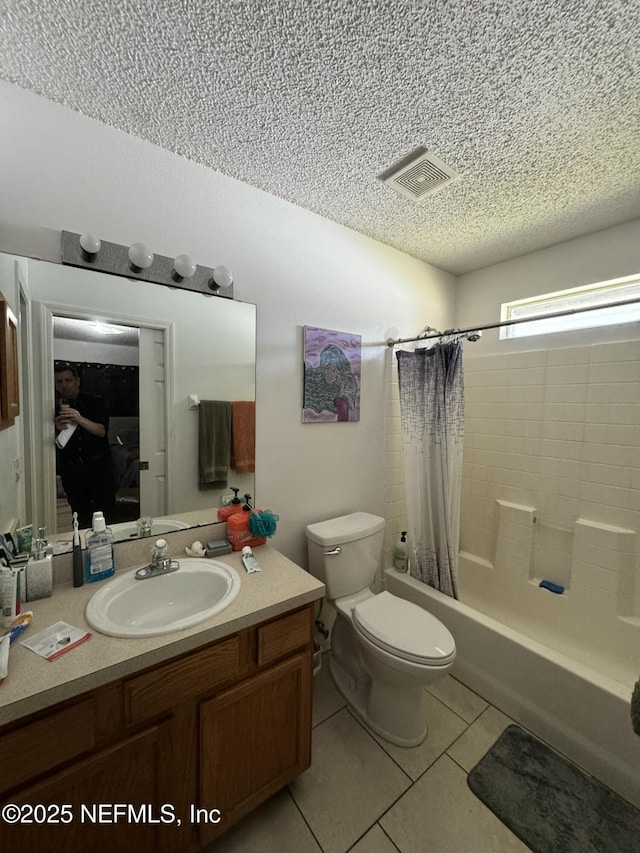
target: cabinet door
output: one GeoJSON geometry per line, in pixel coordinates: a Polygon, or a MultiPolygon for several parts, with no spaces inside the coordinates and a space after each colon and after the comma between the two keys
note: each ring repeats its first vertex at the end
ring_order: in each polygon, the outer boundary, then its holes
{"type": "Polygon", "coordinates": [[[167,780],[171,751],[169,732],[170,722],[153,727],[105,749],[6,799],[21,809],[22,822],[9,825],[5,822],[0,828],[0,849],[5,853],[32,853],[39,850],[47,850],[59,853],[100,852],[115,849],[124,853],[154,853],[175,849],[178,829],[174,824],[162,822],[170,817],[170,812],[159,807],[172,800],[168,796],[167,780]],[[114,808],[115,803],[132,807],[123,812],[114,808]]]}
{"type": "Polygon", "coordinates": [[[291,781],[310,765],[311,742],[312,663],[311,652],[293,657],[202,703],[200,707],[200,807],[203,811],[200,822],[200,837],[203,844],[218,836],[239,819],[291,781]],[[214,809],[220,812],[221,820],[216,824],[208,820],[209,813],[214,809]]]}

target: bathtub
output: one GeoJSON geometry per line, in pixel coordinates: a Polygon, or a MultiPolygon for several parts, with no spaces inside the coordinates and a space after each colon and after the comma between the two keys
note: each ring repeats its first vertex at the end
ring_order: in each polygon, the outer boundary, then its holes
{"type": "Polygon", "coordinates": [[[385,571],[386,589],[391,593],[416,604],[429,611],[448,627],[456,640],[457,656],[452,675],[636,806],[640,808],[640,739],[631,728],[629,703],[631,691],[628,685],[612,679],[488,616],[425,585],[408,575],[391,568],[385,571]]]}

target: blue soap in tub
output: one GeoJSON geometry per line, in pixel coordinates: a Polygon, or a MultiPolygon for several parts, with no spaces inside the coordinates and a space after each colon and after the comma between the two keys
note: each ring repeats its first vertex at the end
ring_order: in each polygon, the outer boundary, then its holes
{"type": "Polygon", "coordinates": [[[558,594],[562,594],[564,591],[564,587],[560,585],[554,583],[548,580],[542,580],[539,584],[540,587],[548,590],[554,593],[558,594]]]}

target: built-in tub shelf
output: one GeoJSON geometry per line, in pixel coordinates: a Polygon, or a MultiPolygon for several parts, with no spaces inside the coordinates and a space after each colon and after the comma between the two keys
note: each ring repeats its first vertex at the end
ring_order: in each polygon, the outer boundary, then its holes
{"type": "Polygon", "coordinates": [[[580,517],[576,520],[547,517],[534,506],[499,499],[495,501],[496,513],[493,547],[490,552],[480,556],[463,549],[458,553],[459,586],[466,596],[490,599],[494,611],[501,606],[510,611],[526,608],[541,600],[528,587],[539,588],[540,580],[547,579],[565,589],[561,594],[551,593],[565,601],[572,598],[580,612],[599,612],[616,623],[640,629],[640,570],[638,531],[580,517]]]}
{"type": "MultiPolygon", "coordinates": [[[[563,587],[565,597],[577,584],[582,596],[598,593],[615,597],[618,618],[632,624],[640,624],[640,570],[637,566],[638,560],[637,531],[588,519],[546,518],[536,507],[497,499],[497,518],[493,569],[496,576],[513,579],[521,578],[538,587],[541,579],[548,579],[563,587]]],[[[488,563],[470,555],[466,555],[476,562],[488,563]]]]}

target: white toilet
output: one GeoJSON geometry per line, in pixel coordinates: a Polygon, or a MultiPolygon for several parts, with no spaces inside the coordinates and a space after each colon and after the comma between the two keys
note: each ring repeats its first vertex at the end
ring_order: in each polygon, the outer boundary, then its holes
{"type": "Polygon", "coordinates": [[[336,685],[354,711],[374,731],[388,741],[405,747],[418,746],[427,735],[422,688],[449,673],[456,656],[455,642],[447,628],[427,611],[385,591],[375,595],[370,589],[380,562],[385,522],[383,518],[362,511],[309,525],[306,529],[311,573],[325,584],[327,598],[338,613],[332,632],[330,669],[336,685]]]}

